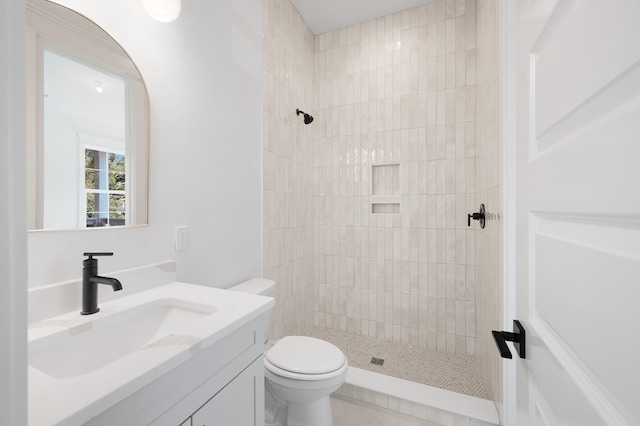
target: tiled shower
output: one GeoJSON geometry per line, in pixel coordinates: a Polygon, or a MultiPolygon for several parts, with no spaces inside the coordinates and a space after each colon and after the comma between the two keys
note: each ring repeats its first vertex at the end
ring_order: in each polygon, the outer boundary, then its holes
{"type": "Polygon", "coordinates": [[[384,339],[435,350],[479,357],[495,401],[500,381],[494,354],[487,343],[490,327],[499,328],[501,279],[500,228],[501,195],[499,99],[499,25],[495,25],[500,8],[497,0],[444,0],[315,36],[311,33],[289,0],[265,0],[264,51],[264,275],[278,281],[273,335],[300,334],[315,326],[384,339]],[[467,225],[467,214],[477,211],[480,202],[486,203],[492,218],[483,232],[467,225]],[[295,113],[296,107],[311,113],[316,119],[308,126],[295,113]]]}
{"type": "Polygon", "coordinates": [[[466,212],[475,209],[475,8],[467,10],[464,1],[455,10],[447,11],[445,1],[417,8],[316,36],[314,56],[314,102],[319,121],[316,132],[314,161],[316,181],[315,239],[316,324],[348,331],[451,352],[475,354],[475,231],[467,227],[466,212]]]}

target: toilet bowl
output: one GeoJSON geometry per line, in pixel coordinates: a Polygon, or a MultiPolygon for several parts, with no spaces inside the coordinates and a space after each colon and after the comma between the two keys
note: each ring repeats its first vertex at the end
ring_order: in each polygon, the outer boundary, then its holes
{"type": "MultiPolygon", "coordinates": [[[[265,413],[265,425],[270,426],[333,426],[330,402],[330,394],[339,388],[345,380],[348,369],[347,359],[340,349],[328,342],[307,336],[286,336],[271,345],[267,344],[264,357],[265,395],[266,408],[265,413]]],[[[276,282],[266,279],[254,279],[228,289],[273,297],[276,282]]]]}
{"type": "Polygon", "coordinates": [[[332,425],[330,401],[330,394],[339,388],[345,380],[348,369],[348,363],[343,353],[335,346],[322,340],[303,336],[288,336],[281,339],[270,349],[265,354],[265,378],[267,391],[272,393],[275,409],[287,409],[287,426],[328,426],[332,425]]]}

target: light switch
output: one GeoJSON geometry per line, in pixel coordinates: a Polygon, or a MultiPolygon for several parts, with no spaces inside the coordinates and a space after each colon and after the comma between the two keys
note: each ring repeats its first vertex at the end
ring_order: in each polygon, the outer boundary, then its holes
{"type": "Polygon", "coordinates": [[[175,229],[175,251],[179,251],[187,249],[189,245],[189,239],[188,226],[177,226],[175,229]]]}

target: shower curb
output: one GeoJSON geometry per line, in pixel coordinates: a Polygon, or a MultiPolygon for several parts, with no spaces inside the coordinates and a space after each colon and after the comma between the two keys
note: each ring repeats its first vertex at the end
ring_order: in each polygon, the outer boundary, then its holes
{"type": "Polygon", "coordinates": [[[350,366],[348,375],[344,383],[332,396],[342,399],[352,400],[362,404],[386,410],[419,420],[426,421],[431,425],[450,426],[494,426],[499,425],[499,418],[495,404],[491,401],[444,390],[356,368],[350,366]]]}

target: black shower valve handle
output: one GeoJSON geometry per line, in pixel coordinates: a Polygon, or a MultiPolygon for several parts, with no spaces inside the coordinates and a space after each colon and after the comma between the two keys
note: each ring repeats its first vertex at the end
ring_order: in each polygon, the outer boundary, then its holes
{"type": "Polygon", "coordinates": [[[485,225],[485,208],[484,204],[481,204],[480,207],[479,212],[475,212],[471,214],[468,214],[468,226],[471,226],[471,220],[478,220],[481,228],[484,229],[485,225]]]}
{"type": "Polygon", "coordinates": [[[485,216],[480,213],[477,212],[470,214],[468,214],[468,226],[471,226],[471,219],[475,220],[479,220],[485,216]]]}

